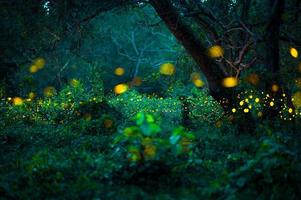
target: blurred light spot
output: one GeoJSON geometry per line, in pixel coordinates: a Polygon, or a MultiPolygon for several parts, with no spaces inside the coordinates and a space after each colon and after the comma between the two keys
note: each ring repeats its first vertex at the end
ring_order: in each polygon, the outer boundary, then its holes
{"type": "Polygon", "coordinates": [[[255,102],[257,103],[261,100],[259,98],[255,98],[255,102]]]}
{"type": "Polygon", "coordinates": [[[120,67],[116,68],[114,71],[115,75],[120,76],[124,75],[125,71],[124,68],[120,67]]]}
{"type": "Polygon", "coordinates": [[[293,113],[293,109],[291,108],[289,108],[288,111],[289,113],[293,113]]]}
{"type": "Polygon", "coordinates": [[[29,69],[30,74],[31,73],[35,73],[38,72],[39,68],[35,65],[31,65],[29,69]]]}
{"type": "Polygon", "coordinates": [[[260,80],[258,75],[254,73],[251,74],[246,77],[246,81],[252,84],[253,85],[258,85],[260,80]]]}
{"type": "Polygon", "coordinates": [[[298,58],[298,53],[297,49],[292,47],[291,49],[290,47],[290,53],[293,58],[298,58]]]}
{"type": "Polygon", "coordinates": [[[132,81],[132,85],[136,86],[140,86],[142,83],[142,79],[139,77],[134,77],[132,81]]]}
{"type": "Polygon", "coordinates": [[[236,109],[234,108],[232,108],[232,112],[235,113],[236,111],[236,109]]]}
{"type": "Polygon", "coordinates": [[[128,89],[128,85],[126,84],[119,84],[115,86],[114,89],[115,94],[121,94],[127,91],[128,89]]]}
{"type": "Polygon", "coordinates": [[[197,79],[193,81],[194,85],[197,87],[203,87],[204,86],[204,82],[200,79],[197,79]]]}
{"type": "MultiPolygon", "coordinates": [[[[190,150],[189,146],[191,145],[191,140],[185,137],[183,137],[180,142],[180,144],[182,148],[182,152],[189,152],[189,148],[190,150]]],[[[223,125],[221,124],[220,123],[220,127],[217,128],[219,128],[223,125]]]]}
{"type": "Polygon", "coordinates": [[[54,87],[50,86],[45,88],[44,88],[43,92],[44,96],[49,97],[54,96],[56,93],[56,89],[54,87]]]}
{"type": "Polygon", "coordinates": [[[16,97],[12,99],[13,105],[18,106],[22,105],[23,103],[23,99],[19,97],[16,97]]]}
{"type": "Polygon", "coordinates": [[[174,74],[175,72],[175,66],[173,64],[169,63],[165,63],[164,65],[163,63],[160,67],[160,73],[164,75],[168,75],[169,76],[174,74]]]}
{"type": "Polygon", "coordinates": [[[146,145],[144,151],[144,156],[149,159],[154,158],[156,154],[156,147],[153,145],[146,145]]]}
{"type": "Polygon", "coordinates": [[[270,106],[273,107],[274,106],[274,102],[272,102],[274,101],[270,102],[270,106]]]}
{"type": "Polygon", "coordinates": [[[271,89],[273,92],[277,92],[279,90],[279,86],[277,84],[273,84],[271,88],[271,89]]]}
{"type": "Polygon", "coordinates": [[[299,88],[301,88],[301,78],[298,78],[294,81],[296,82],[296,86],[299,88]]]}
{"type": "Polygon", "coordinates": [[[191,81],[197,80],[200,79],[200,73],[194,72],[192,73],[191,73],[190,77],[191,81]]]}
{"type": "Polygon", "coordinates": [[[191,73],[190,78],[192,82],[193,82],[196,87],[202,87],[204,86],[204,82],[201,80],[200,75],[200,74],[196,72],[192,72],[194,73],[191,73]]]}
{"type": "Polygon", "coordinates": [[[240,101],[239,105],[242,106],[244,105],[244,101],[240,101]]]}
{"type": "Polygon", "coordinates": [[[293,103],[296,108],[300,108],[301,106],[301,92],[300,91],[296,92],[293,96],[294,100],[293,103]]]}
{"type": "Polygon", "coordinates": [[[228,118],[229,121],[233,121],[234,120],[234,116],[232,115],[231,114],[228,118]]]}
{"type": "Polygon", "coordinates": [[[113,125],[113,121],[110,119],[105,119],[104,122],[104,127],[107,128],[111,128],[113,125]]]}
{"type": "Polygon", "coordinates": [[[249,111],[248,107],[247,109],[246,107],[244,110],[244,113],[248,113],[249,111]]]}
{"type": "Polygon", "coordinates": [[[36,94],[34,92],[30,92],[28,95],[28,98],[32,100],[36,97],[36,94]]]}
{"type": "Polygon", "coordinates": [[[213,46],[208,49],[208,53],[211,58],[218,58],[223,56],[224,55],[224,51],[222,47],[218,45],[215,45],[213,46]]]}
{"type": "Polygon", "coordinates": [[[71,84],[69,85],[72,85],[74,87],[78,87],[80,83],[80,81],[76,79],[71,79],[69,83],[71,84]]]}
{"type": "Polygon", "coordinates": [[[228,78],[224,78],[222,82],[222,84],[223,86],[228,88],[237,86],[238,84],[238,79],[234,77],[226,77],[228,78]]]}
{"type": "Polygon", "coordinates": [[[263,113],[261,111],[257,113],[258,118],[259,117],[262,117],[263,115],[263,113]]]}
{"type": "Polygon", "coordinates": [[[37,58],[36,60],[35,58],[34,65],[35,65],[39,68],[37,69],[42,69],[45,65],[46,61],[45,63],[45,59],[41,58],[37,58]]]}
{"type": "Polygon", "coordinates": [[[217,128],[220,128],[222,125],[222,121],[220,120],[218,120],[215,125],[216,125],[217,128]]]}

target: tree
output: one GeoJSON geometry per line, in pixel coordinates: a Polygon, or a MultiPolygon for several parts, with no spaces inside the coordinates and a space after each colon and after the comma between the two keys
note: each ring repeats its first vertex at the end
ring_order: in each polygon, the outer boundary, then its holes
{"type": "Polygon", "coordinates": [[[295,39],[285,37],[286,32],[281,31],[281,26],[289,25],[289,20],[285,20],[287,24],[282,20],[285,13],[289,19],[291,14],[295,22],[300,21],[299,17],[300,1],[292,1],[289,3],[282,0],[269,0],[265,1],[247,0],[235,1],[231,0],[225,1],[215,1],[167,0],[163,1],[159,0],[151,0],[150,2],[167,26],[194,59],[207,78],[211,95],[217,100],[223,103],[220,103],[226,110],[231,107],[234,101],[232,97],[237,95],[235,88],[228,89],[223,87],[221,81],[228,76],[234,76],[239,78],[241,71],[255,64],[262,64],[272,75],[265,85],[270,89],[270,82],[280,83],[279,73],[280,67],[280,43],[283,41],[289,41],[297,45],[301,44],[295,39]],[[210,45],[221,45],[225,51],[225,56],[214,61],[206,54],[207,48],[204,43],[204,39],[196,35],[195,30],[198,29],[205,33],[210,45]],[[259,50],[263,46],[265,51],[259,50]],[[260,54],[265,56],[259,56],[260,54]]]}
{"type": "MultiPolygon", "coordinates": [[[[65,40],[70,41],[69,52],[76,54],[82,42],[87,27],[92,20],[101,13],[117,8],[132,6],[140,8],[148,5],[152,6],[171,32],[183,46],[195,61],[207,79],[210,94],[227,110],[236,104],[234,97],[239,93],[238,88],[225,88],[221,82],[228,77],[240,78],[243,71],[251,67],[259,66],[262,71],[267,71],[263,85],[263,89],[270,90],[271,83],[282,84],[280,74],[281,66],[287,65],[286,61],[281,58],[280,53],[284,53],[288,45],[300,46],[301,42],[297,39],[300,35],[300,19],[299,15],[301,0],[288,1],[282,0],[217,0],[151,0],[147,1],[131,0],[108,0],[100,1],[92,0],[88,2],[64,0],[64,1],[49,0],[37,3],[33,1],[20,1],[16,5],[6,1],[0,2],[5,11],[15,9],[17,14],[28,21],[31,19],[27,13],[34,13],[32,17],[40,19],[14,32],[22,32],[26,35],[29,30],[40,30],[39,22],[47,22],[47,28],[42,30],[41,38],[52,38],[47,40],[42,39],[35,42],[40,44],[21,44],[25,47],[32,46],[32,51],[27,50],[22,58],[18,59],[17,64],[30,60],[28,54],[36,54],[42,50],[50,51],[58,47],[59,42],[65,40]],[[213,59],[208,56],[208,48],[216,45],[222,47],[224,51],[224,55],[213,59]],[[40,10],[43,2],[53,9],[40,10]],[[47,21],[47,12],[52,12],[52,19],[47,21]],[[42,46],[38,49],[34,47],[42,46]],[[267,78],[270,73],[271,77],[267,78]]],[[[139,70],[139,56],[135,60],[139,70]]],[[[9,20],[16,19],[6,13],[9,20]]],[[[7,43],[13,44],[10,39],[7,43]]],[[[11,58],[13,54],[5,57],[11,58]]],[[[281,90],[275,96],[279,95],[281,90]]],[[[17,45],[13,45],[15,49],[17,45]]]]}

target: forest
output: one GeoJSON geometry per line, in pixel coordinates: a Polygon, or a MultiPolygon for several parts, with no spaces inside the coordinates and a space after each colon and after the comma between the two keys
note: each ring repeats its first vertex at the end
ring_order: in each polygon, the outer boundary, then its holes
{"type": "Polygon", "coordinates": [[[95,200],[112,199],[190,199],[247,199],[297,200],[301,198],[301,0],[0,0],[0,119],[0,199],[91,199],[95,200]]]}

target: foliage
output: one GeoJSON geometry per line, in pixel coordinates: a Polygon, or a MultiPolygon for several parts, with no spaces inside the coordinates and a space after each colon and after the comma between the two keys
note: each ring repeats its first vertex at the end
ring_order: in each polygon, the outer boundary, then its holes
{"type": "Polygon", "coordinates": [[[171,134],[169,133],[165,133],[155,121],[152,115],[139,112],[135,117],[135,126],[128,127],[124,129],[122,134],[118,136],[115,140],[115,144],[122,144],[127,152],[127,156],[130,161],[134,163],[143,163],[149,161],[157,160],[163,162],[169,160],[170,164],[175,164],[176,162],[174,156],[179,155],[192,155],[192,148],[194,145],[195,136],[191,133],[185,131],[183,127],[179,127],[174,129],[171,134]]]}
{"type": "Polygon", "coordinates": [[[271,199],[283,199],[290,196],[290,199],[298,199],[299,192],[301,187],[300,176],[300,159],[298,161],[296,152],[292,151],[282,144],[272,139],[264,139],[256,153],[255,157],[246,162],[246,163],[235,172],[230,174],[230,181],[226,188],[231,188],[228,195],[237,198],[241,198],[245,196],[252,198],[260,197],[263,198],[270,195],[271,199]],[[265,188],[262,192],[261,188],[265,188]]]}
{"type": "Polygon", "coordinates": [[[192,91],[192,95],[188,97],[187,101],[188,101],[190,113],[190,118],[193,120],[197,120],[204,124],[209,123],[214,123],[218,121],[221,117],[223,115],[223,111],[218,103],[211,98],[208,94],[208,91],[204,90],[198,90],[197,88],[193,88],[192,91]]]}
{"type": "Polygon", "coordinates": [[[181,115],[181,102],[174,98],[167,98],[159,97],[148,95],[141,94],[134,90],[131,90],[127,92],[120,95],[111,97],[108,101],[110,105],[111,105],[122,113],[125,119],[129,120],[133,117],[140,112],[149,113],[155,116],[158,120],[163,121],[173,121],[174,123],[178,123],[181,115]]]}
{"type": "Polygon", "coordinates": [[[301,199],[301,136],[301,104],[300,23],[300,0],[285,1],[205,0],[198,1],[160,0],[138,1],[127,0],[55,1],[36,1],[32,0],[14,1],[3,0],[0,4],[1,26],[5,31],[0,32],[1,43],[0,51],[0,199],[301,199]]]}

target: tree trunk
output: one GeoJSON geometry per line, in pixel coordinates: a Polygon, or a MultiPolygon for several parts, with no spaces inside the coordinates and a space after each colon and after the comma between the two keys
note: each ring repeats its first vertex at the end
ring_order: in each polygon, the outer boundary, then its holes
{"type": "Polygon", "coordinates": [[[151,0],[150,2],[153,7],[156,11],[159,16],[165,23],[169,29],[177,39],[183,46],[192,57],[199,67],[205,76],[207,80],[210,94],[214,99],[218,101],[225,110],[229,110],[233,105],[234,98],[232,98],[233,94],[235,90],[227,88],[222,87],[221,83],[222,79],[226,77],[226,75],[221,68],[214,63],[212,59],[208,57],[206,47],[202,45],[202,41],[197,38],[189,26],[185,23],[180,14],[173,5],[172,0],[151,0]]]}
{"type": "Polygon", "coordinates": [[[265,63],[266,67],[271,73],[271,77],[266,78],[265,82],[266,92],[271,93],[276,102],[278,106],[271,107],[266,109],[265,113],[267,118],[271,119],[277,117],[281,108],[286,104],[293,109],[293,105],[291,100],[291,96],[289,90],[283,85],[279,76],[280,66],[280,38],[281,18],[284,11],[285,4],[285,0],[269,0],[270,9],[272,12],[266,27],[265,34],[265,63]],[[272,91],[272,86],[273,84],[277,85],[280,88],[276,91],[272,91]],[[287,97],[287,101],[280,101],[284,92],[287,97]]]}

